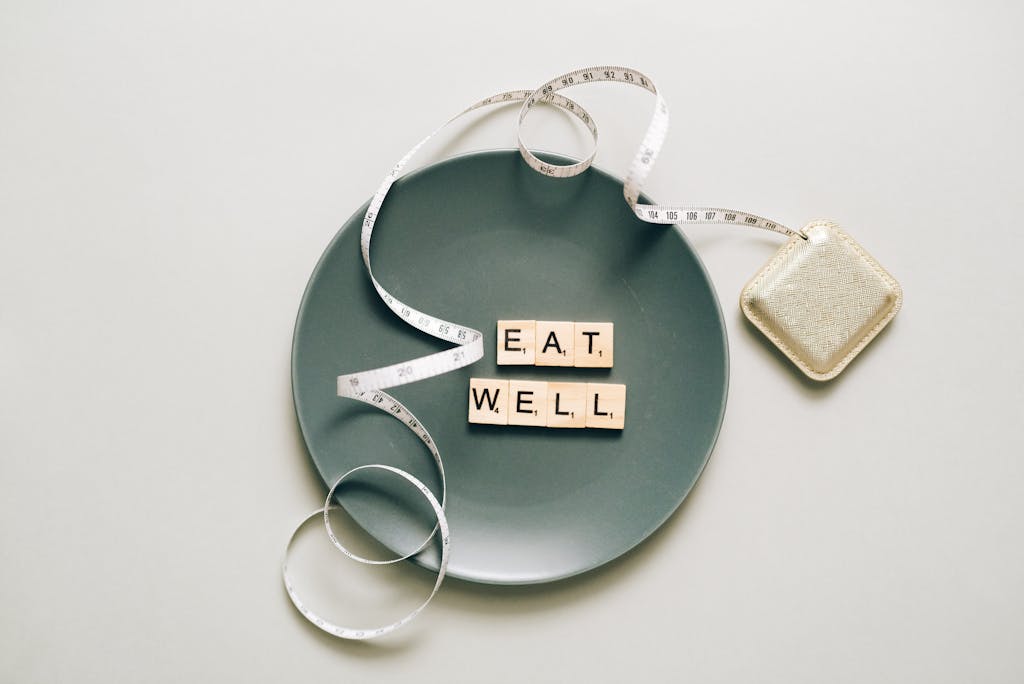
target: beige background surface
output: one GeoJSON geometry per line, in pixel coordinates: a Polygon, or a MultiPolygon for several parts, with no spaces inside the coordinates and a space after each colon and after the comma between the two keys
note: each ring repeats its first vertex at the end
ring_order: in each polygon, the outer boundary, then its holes
{"type": "MultiPolygon", "coordinates": [[[[4,1],[0,9],[0,681],[420,681],[1017,682],[1024,680],[1024,533],[1021,316],[1024,11],[1014,2],[507,4],[268,2],[70,3],[4,1]],[[892,326],[838,381],[822,388],[803,381],[742,322],[735,302],[743,283],[780,244],[775,236],[716,226],[688,230],[719,290],[729,327],[732,367],[730,401],[719,446],[694,495],[660,532],[630,556],[575,581],[513,592],[452,582],[410,629],[381,644],[336,644],[298,619],[280,587],[277,563],[289,530],[323,494],[307,462],[289,402],[290,329],[307,276],[336,228],[371,194],[383,173],[420,137],[467,103],[501,89],[533,86],[564,70],[595,63],[628,63],[654,76],[672,107],[674,127],[647,189],[658,200],[736,206],[797,225],[818,215],[837,219],[902,282],[907,302],[892,326]]],[[[608,87],[576,91],[602,124],[601,167],[623,174],[652,106],[646,94],[608,87]]],[[[423,160],[462,150],[511,145],[512,112],[505,110],[451,136],[423,160]]],[[[537,117],[529,134],[539,147],[579,154],[584,138],[556,118],[537,117]]],[[[364,598],[390,586],[341,562],[329,566],[364,598]]],[[[422,588],[423,577],[399,569],[397,587],[422,588]]],[[[361,606],[383,620],[392,604],[361,606]]]]}

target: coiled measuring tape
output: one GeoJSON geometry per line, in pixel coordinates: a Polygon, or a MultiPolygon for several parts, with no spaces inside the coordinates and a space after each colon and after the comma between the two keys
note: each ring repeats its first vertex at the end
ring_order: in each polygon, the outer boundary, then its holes
{"type": "Polygon", "coordinates": [[[282,572],[287,594],[298,611],[313,624],[324,631],[337,637],[356,640],[372,639],[391,632],[403,626],[413,619],[428,605],[441,586],[447,567],[450,548],[450,536],[447,522],[441,505],[426,485],[404,470],[380,464],[369,464],[354,468],[340,477],[330,489],[324,508],[314,512],[305,518],[293,532],[286,548],[282,572]],[[431,592],[424,602],[410,613],[389,625],[368,629],[360,629],[343,627],[317,613],[305,604],[294,587],[289,575],[287,560],[297,534],[309,522],[322,514],[329,536],[335,547],[354,560],[367,564],[380,565],[395,563],[406,559],[422,550],[439,530],[441,537],[441,556],[438,573],[431,592]],[[425,542],[417,549],[406,556],[385,560],[370,560],[357,555],[342,545],[333,532],[329,519],[330,511],[339,508],[331,502],[337,489],[348,478],[358,472],[370,469],[376,469],[392,473],[406,480],[419,490],[429,503],[437,518],[437,526],[425,542]]]}
{"type": "Polygon", "coordinates": [[[624,199],[639,220],[657,224],[732,224],[772,231],[786,236],[806,238],[803,233],[757,215],[731,209],[641,204],[637,199],[661,149],[669,126],[668,106],[651,79],[635,69],[613,66],[582,68],[557,76],[534,90],[506,91],[479,101],[461,111],[416,144],[385,176],[368,206],[362,224],[360,245],[363,262],[375,291],[393,313],[414,328],[456,346],[429,355],[383,367],[342,375],[337,378],[337,396],[364,402],[400,420],[428,447],[440,475],[442,489],[440,502],[424,484],[404,470],[381,464],[368,464],[350,470],[335,481],[328,493],[323,507],[306,517],[294,530],[287,545],[282,570],[287,593],[300,613],[318,628],[345,639],[371,639],[398,629],[419,614],[436,594],[445,576],[450,545],[447,520],[445,516],[446,488],[442,458],[430,434],[412,412],[384,390],[451,372],[480,360],[484,353],[482,333],[472,328],[428,314],[394,297],[373,275],[370,256],[374,225],[386,196],[412,157],[443,129],[470,112],[490,106],[522,102],[516,125],[516,139],[523,159],[535,171],[554,178],[568,178],[584,172],[591,166],[597,153],[598,129],[595,121],[583,107],[557,91],[588,84],[610,81],[642,88],[655,95],[656,103],[652,118],[627,173],[623,189],[624,199]],[[423,550],[440,531],[441,535],[441,559],[434,588],[424,603],[401,619],[384,627],[360,629],[342,627],[312,611],[300,598],[290,578],[287,562],[295,537],[308,522],[322,514],[330,541],[347,556],[361,563],[386,564],[408,559],[423,550]],[[330,525],[329,512],[336,507],[335,494],[346,479],[363,469],[379,469],[400,476],[418,488],[432,506],[438,522],[430,536],[410,554],[382,561],[365,559],[351,552],[339,541],[330,525]],[[531,111],[540,104],[552,105],[578,118],[590,130],[594,144],[589,154],[580,161],[562,166],[545,162],[528,149],[522,138],[522,124],[531,111]]]}

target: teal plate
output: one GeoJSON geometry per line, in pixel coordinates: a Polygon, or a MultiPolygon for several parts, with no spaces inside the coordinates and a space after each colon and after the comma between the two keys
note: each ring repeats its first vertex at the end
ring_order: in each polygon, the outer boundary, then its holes
{"type": "MultiPolygon", "coordinates": [[[[415,308],[484,331],[486,357],[470,367],[392,391],[429,429],[445,460],[452,545],[449,575],[497,585],[553,581],[592,569],[625,553],[657,529],[686,498],[709,458],[724,415],[728,380],[727,338],[715,292],[701,262],[678,227],[645,224],[634,217],[622,198],[622,182],[596,168],[570,179],[549,179],[528,168],[515,150],[471,153],[423,168],[395,182],[376,223],[372,252],[375,275],[392,294],[415,308]],[[467,423],[469,377],[624,383],[628,387],[624,431],[471,425],[467,423]],[[495,326],[498,319],[614,321],[614,369],[549,368],[495,365],[495,326]]],[[[406,469],[439,493],[440,481],[428,451],[402,423],[364,404],[336,397],[336,376],[426,355],[449,346],[402,323],[375,295],[361,261],[359,236],[365,205],[337,233],[313,271],[297,316],[292,355],[293,394],[299,424],[314,465],[326,484],[358,464],[383,463],[406,469]]],[[[354,520],[387,547],[404,553],[416,548],[434,524],[422,498],[396,483],[366,480],[349,487],[341,499],[354,520]]],[[[415,560],[436,569],[437,554],[430,548],[415,560]]]]}

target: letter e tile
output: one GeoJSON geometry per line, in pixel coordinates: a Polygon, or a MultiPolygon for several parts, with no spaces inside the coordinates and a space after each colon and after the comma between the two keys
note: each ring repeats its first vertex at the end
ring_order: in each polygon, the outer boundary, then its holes
{"type": "Polygon", "coordinates": [[[548,409],[547,404],[548,382],[520,380],[509,380],[508,417],[508,425],[538,426],[542,427],[546,426],[548,409]]]}
{"type": "Polygon", "coordinates": [[[498,320],[497,325],[497,365],[535,365],[535,320],[498,320]]]}

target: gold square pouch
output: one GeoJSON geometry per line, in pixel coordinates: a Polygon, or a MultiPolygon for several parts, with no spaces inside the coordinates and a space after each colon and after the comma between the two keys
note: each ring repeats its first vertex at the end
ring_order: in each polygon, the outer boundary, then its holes
{"type": "Polygon", "coordinates": [[[902,291],[895,279],[852,239],[834,223],[816,220],[803,229],[806,238],[794,236],[744,288],[740,300],[741,308],[748,319],[809,377],[821,381],[832,379],[842,371],[897,313],[902,303],[902,291]]]}

